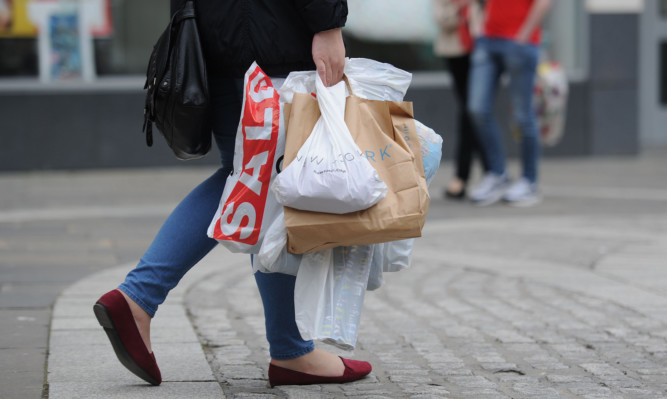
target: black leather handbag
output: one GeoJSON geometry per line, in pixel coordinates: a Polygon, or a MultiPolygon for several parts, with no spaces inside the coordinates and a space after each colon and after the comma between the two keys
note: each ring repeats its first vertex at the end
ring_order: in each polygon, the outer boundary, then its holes
{"type": "Polygon", "coordinates": [[[210,150],[212,133],[210,111],[210,102],[205,60],[201,46],[195,16],[194,1],[188,0],[183,7],[173,14],[169,25],[159,38],[152,51],[147,70],[147,79],[144,87],[147,91],[145,102],[143,130],[146,134],[147,146],[153,146],[152,126],[153,122],[164,137],[177,158],[184,160],[194,159],[202,157],[210,150]]]}

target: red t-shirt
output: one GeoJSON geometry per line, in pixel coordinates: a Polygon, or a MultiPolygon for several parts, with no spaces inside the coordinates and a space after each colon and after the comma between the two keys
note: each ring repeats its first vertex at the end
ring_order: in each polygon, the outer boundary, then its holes
{"type": "MultiPolygon", "coordinates": [[[[485,9],[486,19],[485,17],[484,32],[485,36],[510,39],[514,39],[522,25],[526,19],[533,4],[533,0],[488,0],[485,9]]],[[[541,28],[537,27],[532,33],[530,39],[531,44],[540,45],[541,28]]]]}

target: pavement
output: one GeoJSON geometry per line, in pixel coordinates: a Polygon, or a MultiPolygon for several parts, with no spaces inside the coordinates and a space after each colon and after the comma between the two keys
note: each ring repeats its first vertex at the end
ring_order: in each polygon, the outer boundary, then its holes
{"type": "MultiPolygon", "coordinates": [[[[0,398],[350,398],[667,398],[667,149],[647,149],[638,157],[545,158],[542,165],[543,202],[536,207],[516,209],[500,203],[483,209],[466,202],[445,201],[440,195],[452,171],[446,162],[432,184],[432,203],[422,237],[416,241],[411,269],[385,275],[385,283],[379,290],[367,292],[356,351],[342,355],[372,362],[374,369],[370,376],[352,384],[267,388],[268,346],[265,339],[262,309],[246,255],[232,254],[218,247],[188,274],[160,309],[152,325],[152,343],[165,382],[158,387],[150,387],[121,367],[93,314],[92,305],[98,296],[117,285],[140,257],[167,214],[191,188],[213,171],[205,167],[57,172],[3,173],[0,180],[0,398]]],[[[510,170],[516,174],[517,164],[513,162],[510,170]]]]}

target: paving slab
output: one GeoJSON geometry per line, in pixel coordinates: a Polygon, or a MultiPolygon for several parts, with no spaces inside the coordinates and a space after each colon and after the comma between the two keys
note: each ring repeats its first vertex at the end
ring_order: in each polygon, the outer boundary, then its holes
{"type": "MultiPolygon", "coordinates": [[[[267,388],[268,346],[264,337],[264,318],[247,256],[216,250],[189,274],[157,314],[151,334],[165,382],[161,387],[149,387],[120,366],[90,308],[99,295],[114,287],[133,266],[174,204],[212,170],[206,168],[123,171],[90,171],[0,175],[0,351],[3,373],[0,388],[2,398],[41,398],[43,381],[47,382],[44,398],[122,397],[347,398],[667,398],[666,238],[667,222],[666,150],[640,158],[544,159],[542,177],[545,202],[532,209],[515,209],[499,204],[485,208],[472,207],[469,203],[445,201],[438,196],[452,172],[446,163],[432,185],[433,198],[423,239],[417,240],[411,271],[385,275],[385,286],[367,294],[356,351],[342,355],[371,361],[375,369],[368,378],[349,385],[267,388]],[[94,370],[94,382],[85,376],[94,370]]],[[[510,163],[510,172],[516,176],[516,163],[510,163]]]]}
{"type": "Polygon", "coordinates": [[[106,336],[94,316],[92,307],[98,297],[118,284],[134,264],[126,264],[94,274],[75,283],[62,292],[54,305],[49,349],[47,382],[50,398],[103,397],[158,397],[162,399],[187,397],[219,398],[224,396],[219,384],[215,378],[183,305],[184,293],[197,281],[206,280],[206,276],[214,272],[224,260],[238,262],[239,256],[215,255],[221,251],[216,251],[208,257],[208,263],[200,265],[184,278],[179,286],[160,309],[160,315],[155,317],[152,328],[156,331],[151,342],[160,366],[164,383],[155,390],[147,390],[147,385],[130,373],[119,363],[106,336]]]}
{"type": "Polygon", "coordinates": [[[225,398],[221,394],[219,383],[208,381],[186,382],[165,382],[156,388],[130,382],[120,385],[118,380],[114,382],[57,382],[49,385],[48,398],[53,399],[116,399],[139,398],[153,399],[176,398],[187,398],[216,399],[225,398]]]}

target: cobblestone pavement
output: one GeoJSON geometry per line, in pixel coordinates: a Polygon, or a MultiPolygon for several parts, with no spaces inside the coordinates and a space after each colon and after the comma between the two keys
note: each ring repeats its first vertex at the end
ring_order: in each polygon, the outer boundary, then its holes
{"type": "Polygon", "coordinates": [[[356,358],[370,360],[375,368],[371,376],[354,384],[266,389],[267,348],[264,338],[263,314],[253,281],[244,270],[226,270],[194,286],[185,301],[214,372],[228,397],[287,398],[307,397],[426,398],[667,398],[667,263],[667,216],[642,218],[554,217],[494,220],[432,223],[418,242],[411,270],[385,275],[386,283],[379,291],[367,293],[356,358]]]}
{"type": "Polygon", "coordinates": [[[120,366],[90,308],[100,294],[116,286],[150,242],[165,215],[188,190],[211,171],[202,169],[36,173],[0,175],[0,358],[0,398],[50,398],[348,398],[667,398],[667,217],[666,150],[636,158],[545,159],[542,178],[545,201],[535,208],[517,209],[502,205],[476,209],[467,203],[446,202],[438,196],[451,172],[445,165],[433,185],[433,200],[423,238],[416,241],[412,269],[385,275],[385,284],[378,290],[367,293],[356,352],[339,354],[372,362],[374,369],[368,378],[346,385],[266,388],[268,353],[260,302],[246,255],[231,254],[220,247],[203,260],[170,295],[153,322],[152,339],[165,382],[159,387],[148,387],[120,366]]]}

